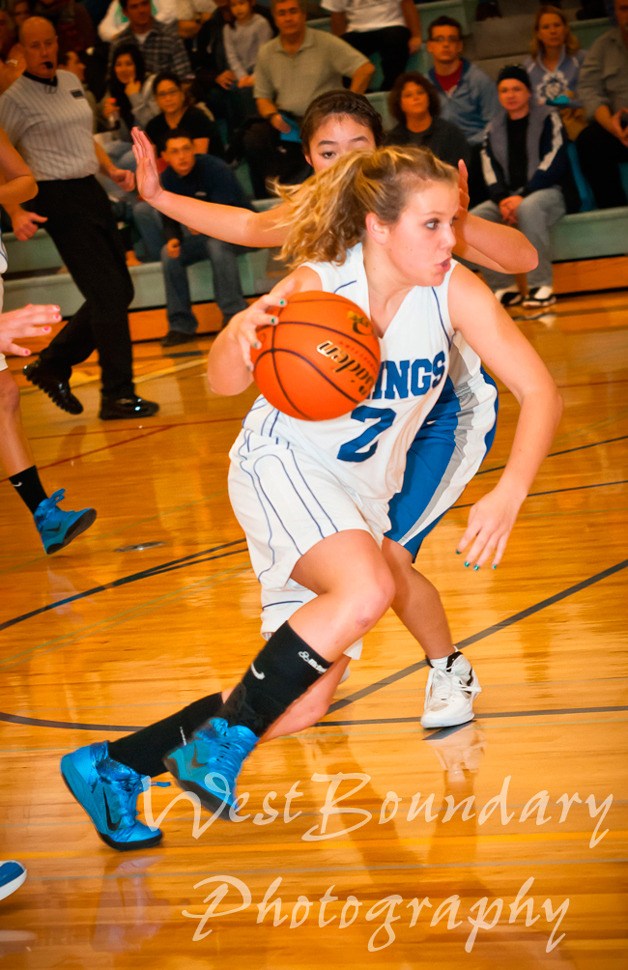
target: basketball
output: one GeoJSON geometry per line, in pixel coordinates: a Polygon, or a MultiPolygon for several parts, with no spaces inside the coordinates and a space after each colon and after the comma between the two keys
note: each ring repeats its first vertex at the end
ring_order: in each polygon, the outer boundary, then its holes
{"type": "Polygon", "coordinates": [[[369,319],[355,303],[339,295],[316,291],[296,293],[278,313],[277,324],[261,326],[256,330],[261,347],[251,351],[255,380],[261,392],[272,405],[287,415],[304,420],[316,421],[331,419],[349,412],[369,395],[378,375],[380,360],[379,342],[369,319]]]}

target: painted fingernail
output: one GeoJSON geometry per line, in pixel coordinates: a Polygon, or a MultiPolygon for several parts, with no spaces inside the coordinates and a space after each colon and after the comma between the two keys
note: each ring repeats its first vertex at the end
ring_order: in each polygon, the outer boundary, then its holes
{"type": "Polygon", "coordinates": [[[455,552],[456,555],[462,555],[461,550],[456,549],[455,552]]]}
{"type": "Polygon", "coordinates": [[[287,301],[285,299],[281,298],[278,305],[281,307],[285,306],[287,301]]]}
{"type": "Polygon", "coordinates": [[[470,562],[469,561],[465,561],[464,564],[465,568],[469,567],[470,566],[470,562]]]}
{"type": "Polygon", "coordinates": [[[497,563],[496,565],[495,563],[492,567],[493,570],[496,570],[498,567],[497,563]]]}
{"type": "Polygon", "coordinates": [[[277,319],[275,316],[271,316],[270,320],[271,324],[275,324],[277,323],[277,319]]]}
{"type": "Polygon", "coordinates": [[[480,565],[476,564],[473,568],[474,571],[478,571],[480,569],[480,565]]]}

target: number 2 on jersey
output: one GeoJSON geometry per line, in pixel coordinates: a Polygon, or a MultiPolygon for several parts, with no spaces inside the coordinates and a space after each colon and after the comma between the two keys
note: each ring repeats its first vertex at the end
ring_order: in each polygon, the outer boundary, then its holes
{"type": "Polygon", "coordinates": [[[361,434],[342,445],[337,454],[338,459],[347,462],[361,462],[371,457],[377,449],[376,438],[391,426],[397,413],[391,408],[379,409],[363,404],[354,409],[351,415],[352,419],[365,423],[369,421],[374,421],[361,434]]]}

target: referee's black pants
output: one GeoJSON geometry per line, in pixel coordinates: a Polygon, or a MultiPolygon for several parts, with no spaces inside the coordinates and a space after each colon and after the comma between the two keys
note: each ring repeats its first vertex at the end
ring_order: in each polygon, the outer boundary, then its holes
{"type": "Polygon", "coordinates": [[[29,207],[49,220],[43,225],[55,243],[62,258],[85,301],[41,355],[41,359],[61,379],[68,380],[73,366],[83,361],[97,349],[100,363],[103,395],[114,398],[127,397],[133,394],[132,351],[127,310],[133,298],[133,285],[126,265],[124,249],[113,217],[109,200],[94,176],[79,179],[42,181],[38,183],[39,192],[29,207]]]}

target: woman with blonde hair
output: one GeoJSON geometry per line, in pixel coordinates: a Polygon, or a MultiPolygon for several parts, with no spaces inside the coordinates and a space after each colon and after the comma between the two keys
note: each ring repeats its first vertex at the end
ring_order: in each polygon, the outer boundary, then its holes
{"type": "MultiPolygon", "coordinates": [[[[163,760],[182,788],[196,793],[205,807],[224,816],[236,808],[236,782],[245,758],[269,731],[289,730],[292,705],[304,695],[332,694],[357,644],[390,606],[395,596],[395,578],[381,550],[391,496],[402,486],[408,448],[445,386],[451,343],[460,333],[509,389],[521,407],[510,456],[492,499],[487,495],[474,506],[459,547],[476,566],[499,563],[521,505],[550,446],[561,412],[560,396],[543,362],[484,284],[452,258],[459,189],[456,170],[417,148],[385,147],[370,153],[354,151],[297,189],[285,191],[288,230],[282,256],[298,267],[269,293],[233,318],[214,342],[208,361],[208,381],[214,393],[240,394],[253,382],[250,353],[260,325],[276,323],[276,311],[294,292],[319,290],[346,295],[369,317],[380,340],[381,364],[378,380],[367,401],[340,418],[320,422],[296,420],[280,412],[258,395],[230,452],[229,492],[234,511],[246,534],[252,565],[261,584],[267,641],[240,681],[213,714],[163,760]]],[[[62,759],[64,778],[83,805],[89,784],[94,745],[62,759]]]]}
{"type": "Polygon", "coordinates": [[[552,5],[541,5],[535,18],[533,38],[530,46],[531,56],[525,59],[524,66],[528,72],[534,99],[540,104],[554,106],[558,108],[570,139],[574,140],[586,124],[576,93],[580,69],[586,53],[580,49],[578,39],[571,31],[565,13],[559,8],[552,5]]]}
{"type": "MultiPolygon", "coordinates": [[[[449,349],[450,368],[438,401],[410,444],[403,485],[390,504],[391,527],[382,547],[395,581],[394,610],[426,652],[429,668],[422,725],[432,727],[464,723],[473,717],[473,700],[480,686],[468,659],[454,647],[442,602],[434,585],[413,564],[424,539],[456,500],[481,463],[491,441],[495,423],[496,391],[493,381],[482,371],[478,357],[458,335],[449,349]]],[[[147,828],[137,817],[137,800],[147,777],[156,777],[164,771],[163,760],[183,736],[188,737],[217,712],[227,693],[215,692],[130,735],[81,748],[65,757],[61,768],[73,794],[92,819],[101,837],[115,849],[153,845],[161,839],[161,831],[147,828]],[[104,796],[125,821],[112,829],[102,809],[104,796]]],[[[160,188],[152,145],[141,132],[133,133],[138,157],[138,182],[143,196],[157,209],[202,232],[231,241],[260,246],[283,244],[292,218],[289,198],[273,210],[256,213],[174,195],[160,188]]],[[[355,149],[371,152],[383,142],[382,120],[365,97],[345,90],[320,95],[309,108],[302,129],[304,149],[320,177],[355,149]]],[[[524,272],[534,266],[535,252],[519,232],[480,220],[460,210],[456,224],[457,252],[489,264],[524,272]]],[[[327,678],[294,707],[287,722],[281,719],[266,737],[299,729],[316,721],[326,710],[341,672],[339,668],[335,682],[327,678]]],[[[281,604],[266,608],[263,634],[272,633],[288,616],[280,616],[281,604]]],[[[486,505],[501,505],[503,491],[499,487],[486,494],[486,505]]],[[[448,183],[456,177],[448,167],[438,170],[448,183]]],[[[416,157],[429,159],[426,153],[416,150],[416,157]]]]}
{"type": "Polygon", "coordinates": [[[335,687],[356,642],[377,622],[395,598],[395,580],[380,547],[389,525],[388,500],[402,485],[408,448],[444,387],[452,341],[460,334],[512,393],[521,407],[512,448],[493,500],[481,499],[474,507],[459,547],[476,566],[499,562],[524,499],[551,444],[561,412],[560,396],[545,365],[486,286],[452,257],[458,194],[457,171],[420,149],[387,147],[371,153],[353,152],[299,188],[282,192],[289,208],[283,258],[296,267],[274,290],[234,317],[217,338],[208,357],[208,380],[213,392],[229,395],[241,394],[252,382],[250,350],[257,343],[257,327],[276,322],[276,307],[296,292],[320,290],[341,294],[356,303],[370,319],[380,340],[381,364],[378,380],[368,399],[345,416],[326,421],[301,421],[279,412],[260,394],[250,409],[230,453],[229,492],[234,512],[245,532],[252,564],[261,585],[264,612],[280,601],[291,605],[254,660],[218,712],[164,760],[182,788],[194,792],[208,809],[226,815],[236,805],[235,784],[243,762],[261,738],[301,696],[327,682],[335,687]]]}

